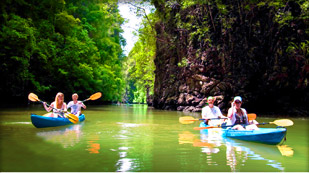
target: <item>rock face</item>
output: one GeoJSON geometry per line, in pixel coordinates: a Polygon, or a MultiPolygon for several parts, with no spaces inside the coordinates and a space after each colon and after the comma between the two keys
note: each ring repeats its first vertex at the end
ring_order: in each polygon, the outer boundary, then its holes
{"type": "MultiPolygon", "coordinates": [[[[288,21],[288,24],[294,23],[294,25],[287,25],[281,26],[275,22],[275,11],[266,5],[261,7],[245,1],[239,6],[251,5],[253,8],[240,10],[229,1],[224,4],[229,11],[223,13],[214,2],[203,5],[194,5],[184,9],[174,1],[168,1],[171,6],[154,1],[156,8],[163,18],[155,27],[157,34],[155,66],[156,64],[153,106],[160,109],[199,112],[205,104],[207,96],[217,96],[216,104],[224,111],[228,109],[232,98],[237,95],[242,96],[245,102],[244,106],[254,111],[264,110],[269,111],[275,107],[287,106],[296,96],[303,104],[308,102],[308,84],[298,82],[308,77],[308,72],[301,69],[305,67],[305,60],[296,61],[296,56],[305,56],[301,53],[296,51],[292,53],[285,51],[292,39],[298,45],[305,41],[308,37],[304,31],[309,24],[300,19],[288,21]]],[[[297,8],[299,4],[292,4],[290,10],[297,8]]]]}

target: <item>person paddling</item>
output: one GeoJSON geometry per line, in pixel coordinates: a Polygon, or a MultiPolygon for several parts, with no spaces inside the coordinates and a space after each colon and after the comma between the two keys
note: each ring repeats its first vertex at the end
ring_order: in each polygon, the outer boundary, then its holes
{"type": "Polygon", "coordinates": [[[222,121],[218,118],[226,118],[226,117],[222,115],[221,110],[216,106],[214,106],[215,98],[211,96],[210,95],[207,99],[208,106],[205,106],[202,110],[202,118],[205,119],[205,124],[212,126],[216,126],[221,124],[224,121],[222,121]],[[217,118],[219,119],[216,119],[217,118]]]}
{"type": "MultiPolygon", "coordinates": [[[[228,111],[228,115],[227,115],[230,120],[230,122],[226,125],[235,125],[231,128],[233,129],[242,130],[257,130],[258,128],[255,124],[251,124],[248,119],[247,112],[244,108],[241,108],[242,100],[243,99],[239,96],[235,96],[237,97],[234,97],[231,107],[228,111]]],[[[253,123],[257,123],[256,121],[253,123]]]]}
{"type": "Polygon", "coordinates": [[[81,113],[81,107],[85,109],[86,109],[86,107],[82,101],[78,101],[78,94],[76,93],[75,92],[72,96],[72,102],[71,100],[68,104],[68,109],[71,108],[71,113],[77,116],[79,116],[81,113]]]}
{"type": "Polygon", "coordinates": [[[44,107],[46,111],[51,112],[49,111],[53,110],[53,113],[47,115],[47,116],[56,118],[59,117],[64,117],[64,112],[68,111],[67,110],[67,106],[65,102],[64,101],[64,94],[60,92],[59,92],[56,94],[55,101],[50,104],[50,107],[49,105],[48,107],[46,102],[43,102],[44,107]]]}

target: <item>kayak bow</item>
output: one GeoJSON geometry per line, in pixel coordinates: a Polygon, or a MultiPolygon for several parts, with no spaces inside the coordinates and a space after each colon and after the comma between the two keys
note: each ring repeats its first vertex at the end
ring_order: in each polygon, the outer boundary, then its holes
{"type": "MultiPolygon", "coordinates": [[[[31,115],[31,120],[33,125],[38,128],[53,127],[62,126],[66,125],[73,124],[68,118],[64,118],[58,117],[60,118],[49,117],[43,116],[32,114],[31,115]]],[[[77,122],[81,122],[85,120],[85,116],[86,115],[82,114],[78,117],[79,119],[79,121],[77,122]]]]}

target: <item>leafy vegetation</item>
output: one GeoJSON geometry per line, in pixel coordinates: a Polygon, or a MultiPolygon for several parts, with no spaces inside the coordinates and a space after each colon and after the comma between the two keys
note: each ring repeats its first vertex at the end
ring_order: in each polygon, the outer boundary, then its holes
{"type": "Polygon", "coordinates": [[[154,103],[157,108],[175,109],[179,106],[191,106],[209,95],[224,95],[223,106],[225,107],[233,96],[240,95],[247,99],[253,108],[257,108],[257,105],[263,105],[262,108],[272,110],[276,107],[281,110],[300,106],[305,107],[309,104],[308,95],[309,91],[308,78],[309,73],[308,58],[308,42],[309,38],[308,21],[308,2],[304,0],[289,1],[265,0],[261,1],[253,0],[242,1],[238,0],[208,0],[204,1],[176,0],[152,0],[160,20],[157,31],[156,76],[160,82],[155,87],[155,94],[154,103]],[[194,94],[194,103],[189,98],[183,102],[183,95],[194,94]],[[174,86],[169,84],[173,74],[177,76],[175,81],[179,81],[174,86]],[[160,40],[168,40],[168,46],[160,40]]]}
{"type": "Polygon", "coordinates": [[[117,8],[117,0],[101,0],[97,1],[91,0],[57,0],[53,1],[47,0],[35,0],[29,1],[23,0],[17,1],[9,0],[1,1],[1,9],[0,22],[1,26],[0,35],[0,43],[1,47],[0,52],[1,59],[0,68],[0,73],[2,81],[0,85],[0,94],[9,98],[16,96],[25,97],[31,91],[50,98],[54,97],[55,93],[59,91],[70,94],[76,92],[85,97],[97,91],[101,91],[103,95],[103,99],[107,101],[117,101],[121,100],[125,87],[125,83],[122,72],[122,63],[124,58],[121,47],[125,42],[121,35],[122,31],[121,24],[125,21],[120,15],[117,8]]]}
{"type": "Polygon", "coordinates": [[[152,94],[153,96],[154,84],[154,74],[155,68],[154,61],[156,49],[156,33],[153,27],[157,20],[152,12],[150,15],[144,16],[144,18],[140,28],[138,32],[138,36],[139,38],[130,52],[127,58],[125,67],[126,71],[125,74],[125,78],[127,82],[127,91],[126,101],[132,102],[145,103],[147,102],[147,98],[149,99],[152,94]]]}

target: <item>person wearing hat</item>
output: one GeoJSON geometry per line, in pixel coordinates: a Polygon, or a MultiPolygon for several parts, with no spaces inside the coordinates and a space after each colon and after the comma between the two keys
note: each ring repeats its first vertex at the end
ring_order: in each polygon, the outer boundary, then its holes
{"type": "Polygon", "coordinates": [[[227,124],[230,125],[235,125],[231,128],[233,129],[242,130],[255,130],[259,128],[254,124],[251,124],[248,119],[247,112],[244,108],[241,108],[242,100],[243,99],[239,96],[235,96],[237,97],[234,97],[231,108],[229,108],[228,113],[228,115],[227,115],[230,120],[231,121],[227,124]]]}
{"type": "Polygon", "coordinates": [[[219,119],[222,118],[228,118],[224,116],[223,116],[220,109],[216,106],[214,106],[215,97],[209,96],[207,99],[207,101],[208,105],[203,108],[202,109],[202,118],[205,119],[205,124],[212,126],[216,126],[221,124],[223,121],[219,119]]]}

